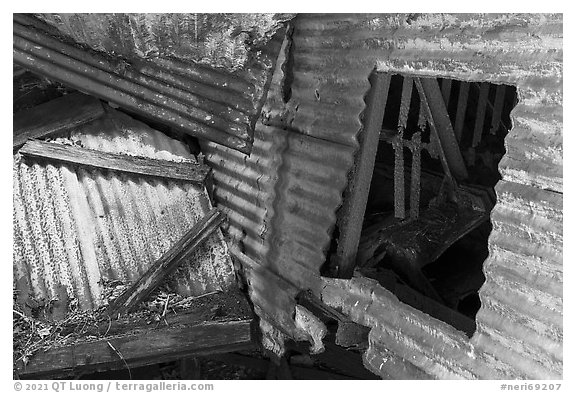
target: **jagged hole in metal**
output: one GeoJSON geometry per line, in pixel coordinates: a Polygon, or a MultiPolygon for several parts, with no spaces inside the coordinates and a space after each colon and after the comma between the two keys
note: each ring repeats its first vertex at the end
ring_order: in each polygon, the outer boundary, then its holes
{"type": "Polygon", "coordinates": [[[475,329],[474,318],[480,306],[478,291],[485,280],[481,267],[488,254],[488,237],[492,228],[489,215],[496,202],[494,187],[501,178],[497,164],[505,154],[504,139],[511,127],[510,113],[517,101],[516,88],[508,85],[468,82],[438,78],[438,95],[431,98],[443,100],[441,107],[444,112],[430,117],[426,101],[415,85],[419,78],[393,74],[387,101],[358,253],[357,268],[362,274],[377,279],[382,285],[413,306],[457,327],[471,336],[475,329]],[[447,154],[435,133],[431,131],[431,123],[439,114],[448,117],[452,133],[469,175],[467,179],[453,184],[447,180],[450,175],[441,163],[442,154],[447,154]]]}

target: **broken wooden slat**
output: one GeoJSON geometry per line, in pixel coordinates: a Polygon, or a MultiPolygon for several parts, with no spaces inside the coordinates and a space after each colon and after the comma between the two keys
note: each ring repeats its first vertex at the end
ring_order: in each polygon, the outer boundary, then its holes
{"type": "Polygon", "coordinates": [[[22,156],[38,158],[71,164],[87,166],[97,168],[157,177],[190,181],[199,183],[203,182],[209,170],[207,166],[190,162],[179,162],[105,152],[84,148],[77,146],[46,142],[35,140],[26,142],[19,152],[22,156]]]}
{"type": "Polygon", "coordinates": [[[454,133],[452,126],[437,80],[429,78],[417,78],[415,82],[426,110],[432,134],[439,139],[439,143],[441,160],[446,174],[450,173],[458,180],[464,180],[469,176],[463,159],[461,154],[459,145],[454,133]]]}
{"type": "Polygon", "coordinates": [[[472,146],[473,148],[477,147],[481,140],[484,126],[485,116],[486,109],[488,100],[488,96],[490,85],[489,83],[481,83],[476,116],[476,121],[473,136],[472,146]]]}
{"type": "Polygon", "coordinates": [[[357,156],[354,170],[348,186],[347,197],[341,210],[345,218],[341,219],[339,223],[340,235],[338,241],[338,247],[331,261],[338,269],[338,277],[351,277],[354,268],[361,230],[373,173],[380,132],[384,116],[390,83],[390,75],[379,73],[374,73],[371,78],[372,85],[367,100],[367,107],[365,111],[365,119],[364,130],[360,150],[357,156]]]}
{"type": "Polygon", "coordinates": [[[93,97],[77,92],[77,93],[68,94],[28,110],[21,111],[15,114],[13,120],[13,149],[19,148],[29,139],[35,139],[45,137],[84,124],[97,118],[104,114],[104,110],[100,101],[93,97]]]}
{"type": "Polygon", "coordinates": [[[214,208],[203,218],[199,221],[175,244],[155,262],[147,270],[138,280],[125,290],[109,307],[108,314],[114,316],[128,312],[144,299],[167,277],[179,266],[188,259],[194,250],[215,231],[224,220],[225,217],[218,209],[214,208]]]}
{"type": "Polygon", "coordinates": [[[156,329],[144,330],[134,334],[62,347],[53,348],[44,352],[38,352],[27,366],[22,368],[19,372],[21,378],[47,379],[54,376],[68,375],[80,372],[96,372],[114,369],[125,369],[127,364],[131,368],[175,360],[185,356],[214,354],[255,348],[252,338],[251,320],[209,322],[191,325],[182,324],[156,329]],[[112,344],[117,352],[112,349],[108,343],[112,344]],[[118,353],[122,355],[121,359],[118,353]]]}
{"type": "Polygon", "coordinates": [[[463,82],[460,83],[459,92],[457,110],[454,130],[457,141],[460,142],[461,140],[463,128],[467,107],[468,96],[469,88],[469,83],[463,82]]]}

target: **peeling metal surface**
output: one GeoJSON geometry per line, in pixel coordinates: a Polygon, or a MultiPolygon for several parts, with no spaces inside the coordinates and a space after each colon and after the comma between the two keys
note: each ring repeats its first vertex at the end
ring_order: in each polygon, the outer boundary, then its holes
{"type": "MultiPolygon", "coordinates": [[[[336,211],[343,201],[341,195],[347,183],[347,173],[353,162],[354,148],[333,141],[304,134],[295,129],[288,129],[257,123],[252,154],[247,158],[230,149],[211,142],[203,145],[207,163],[213,168],[216,202],[226,209],[230,223],[229,233],[244,253],[262,265],[262,270],[247,272],[251,297],[258,315],[272,323],[286,334],[304,339],[294,320],[295,296],[299,288],[311,288],[319,285],[318,271],[325,260],[325,256],[331,240],[331,233],[336,220],[336,211]],[[278,276],[283,277],[288,283],[278,282],[278,276]]],[[[285,58],[281,51],[264,110],[264,118],[282,103],[281,82],[284,74],[285,58]]],[[[355,126],[360,124],[356,119],[355,126]]]]}
{"type": "Polygon", "coordinates": [[[55,27],[63,34],[98,51],[114,53],[126,58],[136,57],[146,59],[158,57],[178,59],[235,71],[245,66],[253,46],[265,44],[281,26],[282,22],[291,19],[294,14],[218,13],[209,14],[203,13],[152,13],[122,14],[92,13],[88,14],[76,13],[66,14],[34,14],[40,19],[55,27]]]}
{"type": "Polygon", "coordinates": [[[399,372],[393,370],[397,365],[386,365],[388,357],[378,352],[390,352],[396,360],[409,364],[406,377],[410,379],[419,379],[423,377],[443,379],[475,379],[479,376],[473,371],[476,354],[464,333],[457,330],[451,326],[401,302],[390,292],[379,285],[377,281],[365,278],[353,278],[349,280],[324,278],[321,296],[323,303],[340,310],[355,322],[372,328],[369,334],[369,348],[364,355],[364,362],[370,371],[383,376],[399,372]]]}
{"type": "MultiPolygon", "coordinates": [[[[246,153],[250,152],[253,139],[254,126],[263,104],[283,32],[259,41],[247,52],[240,68],[231,71],[176,58],[167,57],[139,58],[123,58],[112,50],[103,53],[81,49],[77,43],[69,43],[70,37],[62,37],[60,31],[30,16],[14,14],[14,62],[30,70],[155,120],[194,136],[208,139],[246,153]]],[[[95,27],[80,17],[79,22],[84,21],[88,30],[95,27]]],[[[274,28],[269,33],[275,32],[279,25],[274,28]]],[[[117,42],[117,37],[108,37],[117,42]]]]}
{"type": "MultiPolygon", "coordinates": [[[[42,161],[24,160],[17,154],[14,158],[13,176],[14,188],[13,224],[14,228],[14,279],[16,287],[25,296],[47,300],[62,299],[63,291],[69,299],[77,299],[82,309],[92,309],[102,305],[103,280],[133,281],[151,264],[173,245],[189,228],[209,211],[210,203],[204,187],[180,181],[145,178],[102,170],[63,165],[42,161]]],[[[186,162],[195,160],[184,145],[119,112],[110,110],[103,117],[75,129],[66,137],[59,138],[53,143],[74,143],[89,148],[107,152],[129,154],[166,160],[186,162]]],[[[218,230],[169,281],[168,286],[184,296],[196,295],[227,288],[235,283],[234,272],[222,234],[218,230]]]]}
{"type": "Polygon", "coordinates": [[[296,305],[295,310],[295,322],[297,327],[303,331],[310,337],[309,340],[311,344],[310,353],[315,355],[324,352],[325,348],[322,340],[323,340],[328,331],[323,322],[307,309],[300,305],[296,305]]]}

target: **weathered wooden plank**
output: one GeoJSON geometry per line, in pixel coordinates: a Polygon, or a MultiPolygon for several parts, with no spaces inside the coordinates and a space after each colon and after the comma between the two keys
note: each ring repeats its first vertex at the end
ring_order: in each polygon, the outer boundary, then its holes
{"type": "Polygon", "coordinates": [[[365,113],[365,119],[363,135],[360,148],[348,187],[345,200],[341,212],[344,216],[340,224],[340,236],[338,240],[338,247],[332,263],[338,267],[338,277],[351,277],[354,267],[368,195],[372,178],[378,143],[384,115],[390,82],[390,76],[386,74],[376,73],[372,77],[372,86],[367,101],[367,107],[365,113]]]}
{"type": "Polygon", "coordinates": [[[219,322],[210,322],[191,326],[184,324],[153,330],[144,331],[137,335],[130,335],[57,348],[35,355],[27,366],[21,369],[19,374],[20,378],[48,378],[52,376],[60,376],[83,372],[96,372],[124,368],[141,366],[169,361],[188,356],[199,356],[253,348],[251,320],[246,320],[219,322]]]}
{"type": "Polygon", "coordinates": [[[189,162],[178,162],[111,153],[69,145],[34,140],[26,142],[18,152],[23,156],[50,160],[70,164],[87,166],[96,168],[163,178],[169,178],[200,183],[204,181],[209,169],[206,165],[189,162]]]}
{"type": "Polygon", "coordinates": [[[104,114],[104,109],[100,101],[93,97],[78,92],[76,93],[68,94],[28,110],[21,111],[15,114],[13,120],[13,149],[20,148],[29,139],[35,139],[45,137],[59,132],[64,131],[93,120],[104,114]]]}
{"type": "Polygon", "coordinates": [[[109,307],[108,314],[114,316],[128,312],[144,299],[148,295],[167,277],[173,272],[185,261],[190,258],[191,253],[215,231],[224,220],[225,217],[218,209],[214,208],[204,217],[199,221],[177,242],[172,247],[150,266],[150,268],[142,275],[115,300],[109,307]]]}

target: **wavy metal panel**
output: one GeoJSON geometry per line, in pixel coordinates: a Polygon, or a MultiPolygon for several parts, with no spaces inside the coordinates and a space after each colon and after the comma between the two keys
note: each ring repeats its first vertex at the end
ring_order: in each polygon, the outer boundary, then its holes
{"type": "MultiPolygon", "coordinates": [[[[558,192],[562,192],[562,103],[563,41],[563,18],[561,14],[383,14],[321,15],[305,14],[295,20],[294,46],[295,66],[303,70],[303,75],[295,78],[295,83],[303,86],[301,96],[326,98],[330,101],[338,101],[335,92],[347,89],[345,85],[355,75],[359,81],[374,67],[379,71],[424,76],[432,76],[470,81],[512,84],[518,86],[520,102],[513,112],[514,127],[507,140],[508,155],[502,160],[501,171],[506,180],[530,184],[558,192]]],[[[360,99],[361,95],[352,89],[343,100],[350,103],[360,99]]]]}
{"type": "Polygon", "coordinates": [[[562,228],[563,214],[561,194],[548,192],[526,185],[501,181],[496,188],[498,203],[492,213],[493,228],[489,241],[490,256],[484,264],[486,281],[480,291],[482,306],[477,315],[477,331],[472,340],[477,347],[514,367],[524,377],[540,379],[549,378],[561,379],[563,358],[563,276],[562,255],[563,243],[562,228]]]}
{"type": "MultiPolygon", "coordinates": [[[[179,181],[147,178],[101,170],[26,160],[17,155],[14,159],[14,278],[17,288],[37,299],[61,299],[64,288],[68,298],[77,298],[82,309],[91,309],[102,305],[102,280],[134,280],[152,263],[166,251],[197,221],[209,211],[210,203],[204,188],[197,185],[179,181]]],[[[193,161],[194,158],[183,144],[121,113],[110,110],[106,115],[92,122],[78,127],[65,138],[59,138],[53,143],[74,143],[89,148],[108,152],[128,154],[175,161],[193,161]]],[[[192,259],[170,279],[169,287],[184,296],[195,295],[229,287],[234,284],[234,273],[222,234],[218,231],[197,251],[192,259]]]]}
{"type": "MultiPolygon", "coordinates": [[[[319,268],[323,264],[336,220],[336,211],[342,202],[342,193],[347,183],[347,173],[352,164],[356,144],[353,135],[360,127],[358,116],[362,108],[344,108],[355,130],[346,137],[349,145],[339,143],[342,139],[336,130],[323,136],[313,133],[305,134],[295,127],[286,128],[257,124],[253,149],[250,157],[246,158],[227,148],[213,143],[203,144],[207,161],[213,169],[215,182],[215,197],[218,204],[226,208],[231,223],[229,232],[245,254],[259,263],[263,269],[247,271],[251,297],[257,313],[276,327],[294,337],[300,334],[294,323],[293,315],[295,304],[294,296],[302,288],[319,286],[319,268]]],[[[283,105],[281,88],[286,70],[287,41],[285,41],[277,62],[266,104],[263,109],[264,119],[283,105]]],[[[293,96],[298,95],[298,90],[293,88],[293,96]]],[[[364,88],[369,85],[366,77],[364,88]]]]}
{"type": "Polygon", "coordinates": [[[289,44],[281,52],[262,118],[267,127],[258,125],[261,150],[243,162],[221,149],[207,154],[217,176],[236,181],[234,191],[222,184],[216,187],[217,201],[232,211],[238,226],[233,229],[249,255],[264,267],[251,273],[252,298],[259,314],[286,333],[298,334],[292,327],[294,303],[290,297],[300,289],[318,289],[318,274],[333,230],[356,149],[370,72],[377,71],[516,85],[520,102],[512,114],[514,125],[506,140],[507,153],[499,166],[504,179],[498,186],[499,200],[493,214],[495,229],[490,239],[491,256],[485,264],[487,279],[481,293],[483,306],[477,317],[478,331],[471,341],[449,326],[426,317],[419,323],[420,313],[393,300],[385,300],[393,312],[406,311],[417,316],[391,321],[387,307],[370,314],[358,303],[350,301],[349,313],[373,328],[365,361],[367,368],[384,377],[411,375],[420,378],[557,378],[561,375],[562,321],[562,260],[561,194],[562,178],[562,15],[492,14],[395,14],[379,15],[307,14],[296,17],[289,44]],[[291,99],[285,103],[282,98],[289,89],[291,99]],[[528,210],[521,215],[518,205],[528,210]],[[245,213],[243,203],[252,208],[245,213]],[[445,348],[447,336],[452,344],[445,348]]]}
{"type": "MultiPolygon", "coordinates": [[[[327,134],[314,116],[331,112],[329,106],[339,102],[338,93],[345,94],[347,81],[361,80],[358,75],[367,75],[373,68],[385,72],[512,84],[518,88],[519,103],[511,114],[514,126],[505,140],[507,152],[499,165],[504,180],[497,187],[499,200],[493,214],[494,231],[489,241],[491,254],[485,265],[487,280],[481,292],[482,308],[477,316],[478,331],[472,341],[487,363],[473,365],[471,370],[479,377],[560,378],[562,374],[562,136],[562,28],[562,15],[530,14],[455,14],[319,15],[300,15],[294,22],[294,84],[302,87],[295,97],[317,98],[315,110],[298,108],[298,113],[309,113],[309,120],[292,123],[300,124],[304,133],[315,132],[322,137],[327,134]],[[329,104],[325,111],[320,104],[325,97],[329,104]]],[[[382,376],[391,375],[381,369],[386,353],[377,349],[386,339],[374,332],[367,366],[382,376]]],[[[443,359],[415,362],[402,346],[392,351],[400,368],[407,361],[429,375],[443,359]]],[[[353,103],[362,96],[352,88],[342,102],[353,103]]],[[[406,347],[423,343],[417,338],[406,347]]],[[[347,130],[332,127],[344,136],[347,130]]],[[[333,118],[339,120],[340,113],[335,113],[333,118]]]]}
{"type": "MultiPolygon", "coordinates": [[[[174,58],[165,53],[161,56],[121,57],[108,44],[118,41],[118,30],[132,27],[120,23],[127,15],[89,14],[76,19],[71,15],[63,18],[76,27],[71,30],[68,24],[55,23],[62,31],[46,24],[28,15],[14,14],[13,56],[15,62],[35,72],[111,102],[190,134],[220,143],[248,154],[252,146],[254,126],[263,104],[283,32],[274,34],[281,25],[270,16],[266,32],[259,30],[259,38],[248,48],[242,47],[242,56],[232,53],[239,56],[240,65],[233,68],[233,72],[225,68],[218,68],[213,64],[195,63],[184,56],[174,58]],[[96,45],[96,49],[107,49],[104,53],[80,49],[76,43],[69,43],[71,37],[62,34],[70,34],[81,43],[85,42],[94,44],[93,40],[103,35],[102,47],[96,45]],[[98,25],[99,18],[107,19],[109,23],[98,25]],[[117,29],[106,30],[112,23],[117,29]],[[78,37],[81,32],[89,38],[78,37]]],[[[163,24],[170,26],[171,17],[155,20],[154,29],[160,30],[163,24]]],[[[171,40],[165,41],[148,44],[159,45],[168,51],[171,47],[171,40]]],[[[208,49],[210,42],[200,41],[197,48],[200,53],[208,49]]],[[[220,33],[216,26],[211,26],[214,34],[220,33]]],[[[229,28],[233,23],[233,18],[227,21],[229,28]]],[[[248,33],[239,31],[240,37],[248,33]]]]}

